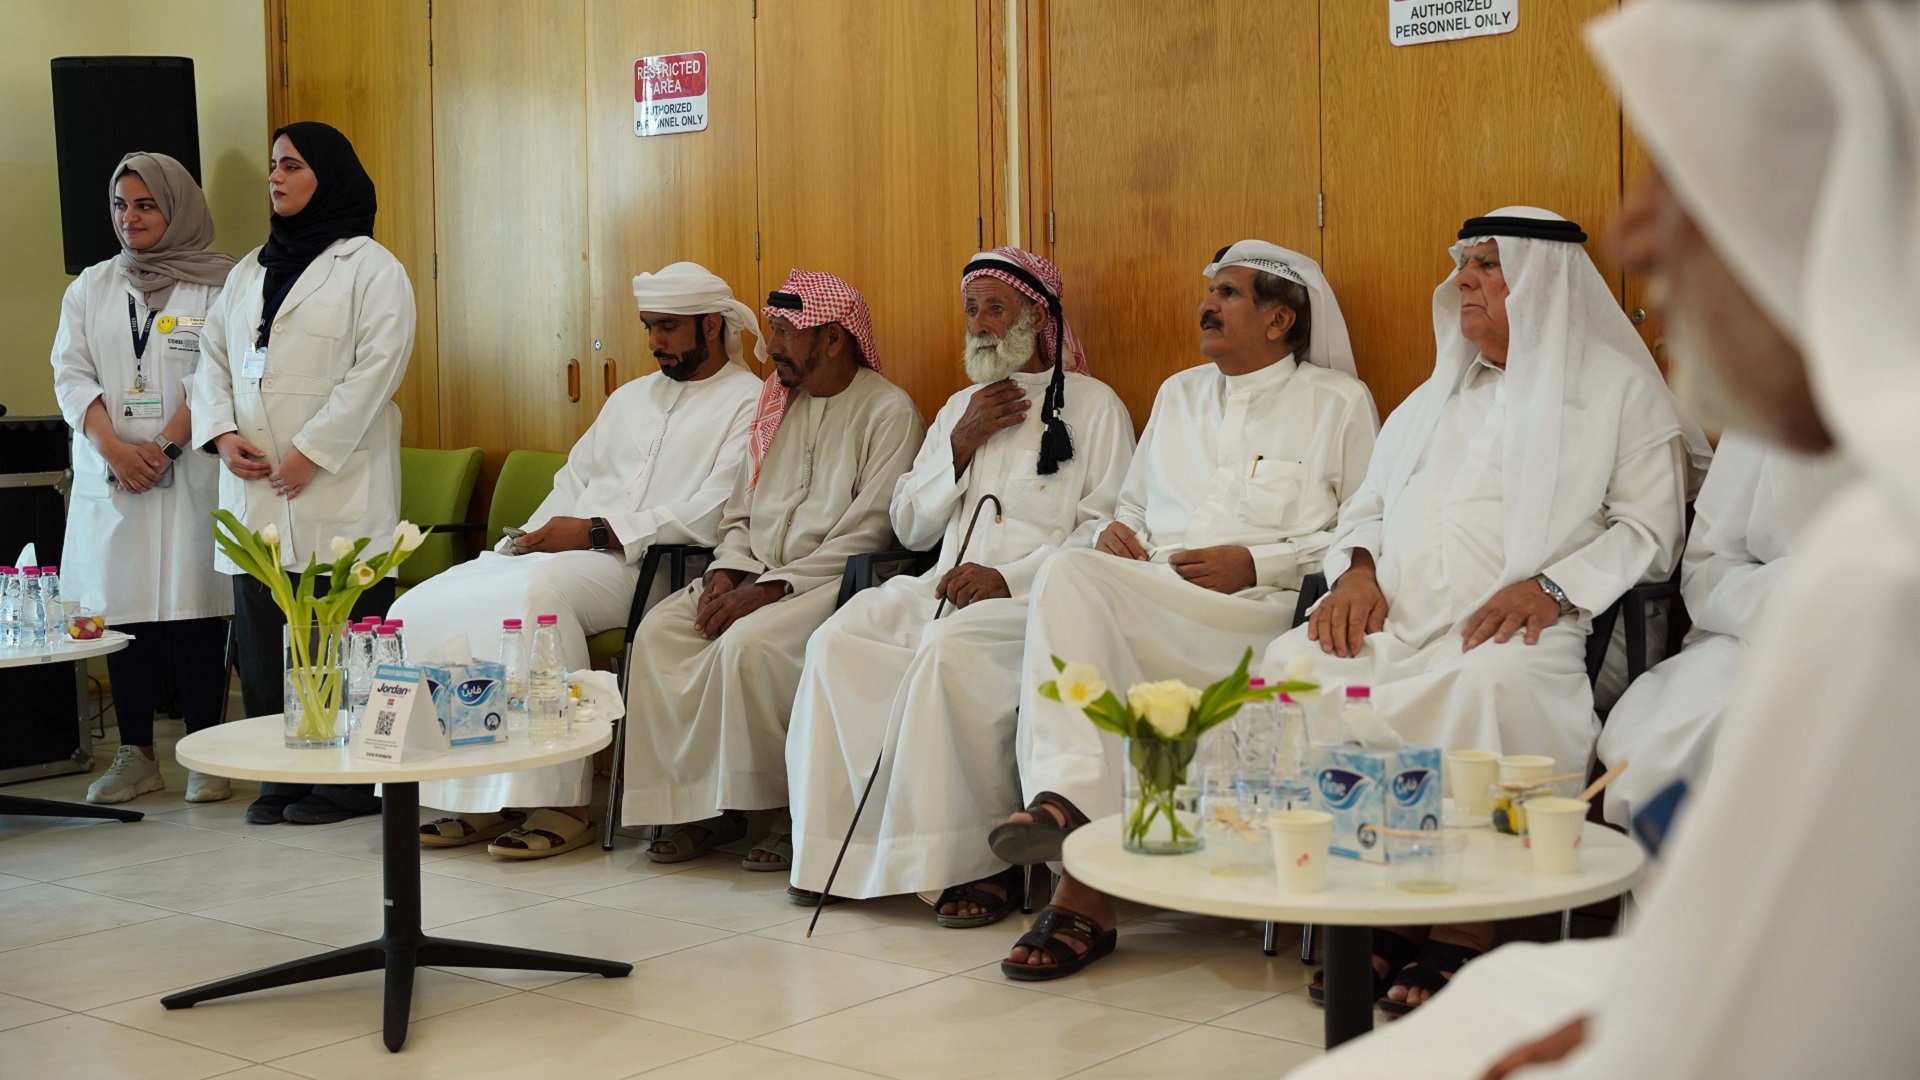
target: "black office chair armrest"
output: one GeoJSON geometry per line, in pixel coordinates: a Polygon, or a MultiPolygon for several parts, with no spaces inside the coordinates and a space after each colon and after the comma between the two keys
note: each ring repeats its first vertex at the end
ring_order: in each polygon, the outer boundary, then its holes
{"type": "Polygon", "coordinates": [[[1629,683],[1647,670],[1646,627],[1649,607],[1652,602],[1663,599],[1670,600],[1668,646],[1670,652],[1678,638],[1684,635],[1685,627],[1676,625],[1676,620],[1687,621],[1680,592],[1679,569],[1667,581],[1637,585],[1624,594],[1619,605],[1625,619],[1625,642],[1629,683]]]}
{"type": "Polygon", "coordinates": [[[836,608],[844,605],[858,592],[874,586],[876,570],[881,566],[905,564],[914,572],[923,572],[933,566],[940,554],[937,546],[932,551],[923,551],[901,548],[859,554],[849,557],[845,566],[836,608]]]}
{"type": "Polygon", "coordinates": [[[1306,575],[1300,584],[1296,606],[1290,626],[1297,627],[1306,621],[1310,608],[1327,593],[1329,587],[1324,572],[1316,571],[1306,575]]]}
{"type": "Polygon", "coordinates": [[[679,544],[655,544],[649,546],[644,556],[627,623],[627,640],[631,645],[643,616],[662,562],[666,562],[669,568],[669,592],[677,592],[689,583],[687,564],[690,559],[699,558],[711,559],[715,553],[714,548],[679,544]]]}

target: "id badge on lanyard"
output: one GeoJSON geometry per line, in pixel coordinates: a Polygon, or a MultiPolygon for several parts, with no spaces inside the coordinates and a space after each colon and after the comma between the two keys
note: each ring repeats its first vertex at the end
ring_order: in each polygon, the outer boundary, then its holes
{"type": "MultiPolygon", "coordinates": [[[[134,299],[131,295],[127,297],[130,331],[136,368],[133,386],[124,393],[120,405],[121,419],[157,419],[163,417],[164,400],[160,391],[148,389],[144,375],[143,359],[158,312],[150,309],[144,327],[140,324],[134,299]]],[[[167,328],[171,330],[172,320],[167,319],[167,328]]]]}
{"type": "Polygon", "coordinates": [[[267,358],[267,348],[260,346],[253,346],[248,348],[243,357],[240,370],[240,378],[258,380],[264,377],[267,358]]]}

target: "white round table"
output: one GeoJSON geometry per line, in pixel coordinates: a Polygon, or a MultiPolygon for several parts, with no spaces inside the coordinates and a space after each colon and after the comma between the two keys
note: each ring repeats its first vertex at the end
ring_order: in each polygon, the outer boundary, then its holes
{"type": "Polygon", "coordinates": [[[295,783],[382,784],[384,930],[376,940],[222,980],[162,998],[165,1008],[178,1009],[216,998],[376,969],[385,969],[384,1040],[390,1051],[399,1051],[406,1038],[415,968],[422,966],[466,966],[574,972],[624,978],[632,965],[565,954],[426,936],[421,927],[420,904],[419,783],[534,768],[575,760],[595,752],[611,742],[611,725],[605,720],[574,725],[566,741],[551,749],[536,749],[526,741],[466,746],[414,762],[389,763],[354,758],[350,747],[293,750],[284,746],[284,720],[277,714],[228,723],[188,735],[176,746],[175,758],[188,768],[234,778],[295,783]]]}
{"type": "Polygon", "coordinates": [[[1100,891],[1141,903],[1219,917],[1325,926],[1326,1044],[1330,1048],[1371,1029],[1373,1003],[1372,926],[1412,926],[1510,919],[1570,909],[1622,894],[1638,882],[1645,869],[1645,855],[1635,841],[1601,825],[1588,822],[1581,837],[1581,871],[1566,875],[1535,874],[1523,839],[1486,829],[1468,830],[1458,889],[1444,894],[1403,892],[1393,884],[1390,867],[1342,857],[1329,859],[1327,890],[1313,894],[1282,894],[1271,868],[1248,874],[1240,853],[1210,848],[1185,856],[1134,854],[1123,849],[1118,815],[1100,819],[1069,834],[1062,853],[1068,873],[1100,891]]]}
{"type": "MultiPolygon", "coordinates": [[[[79,661],[116,652],[125,648],[134,639],[125,633],[108,630],[100,638],[88,640],[70,640],[58,632],[49,636],[48,643],[38,648],[0,647],[0,669],[79,661]]],[[[94,818],[128,822],[141,821],[144,816],[141,812],[94,805],[69,803],[0,793],[0,813],[27,816],[94,818]]]]}

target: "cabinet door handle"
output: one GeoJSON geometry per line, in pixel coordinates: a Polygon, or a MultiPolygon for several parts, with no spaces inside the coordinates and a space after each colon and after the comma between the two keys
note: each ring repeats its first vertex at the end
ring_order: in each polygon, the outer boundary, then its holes
{"type": "Polygon", "coordinates": [[[567,371],[568,400],[575,403],[580,402],[581,392],[581,367],[577,358],[570,358],[567,371]]]}
{"type": "Polygon", "coordinates": [[[603,378],[605,394],[610,397],[618,387],[618,380],[616,363],[612,358],[608,358],[603,364],[603,378]]]}

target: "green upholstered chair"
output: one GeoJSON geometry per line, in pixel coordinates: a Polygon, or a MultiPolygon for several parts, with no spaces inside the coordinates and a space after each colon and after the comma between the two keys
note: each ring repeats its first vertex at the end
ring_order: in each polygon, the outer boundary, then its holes
{"type": "Polygon", "coordinates": [[[552,489],[554,476],[567,461],[566,454],[519,450],[513,450],[506,456],[494,488],[487,518],[486,544],[489,549],[498,546],[506,528],[522,526],[529,520],[552,489]]]}
{"type": "Polygon", "coordinates": [[[455,451],[404,447],[400,451],[401,477],[401,518],[435,531],[399,569],[398,584],[402,589],[412,587],[465,559],[466,544],[461,534],[471,530],[465,521],[484,455],[478,446],[455,451]]]}

